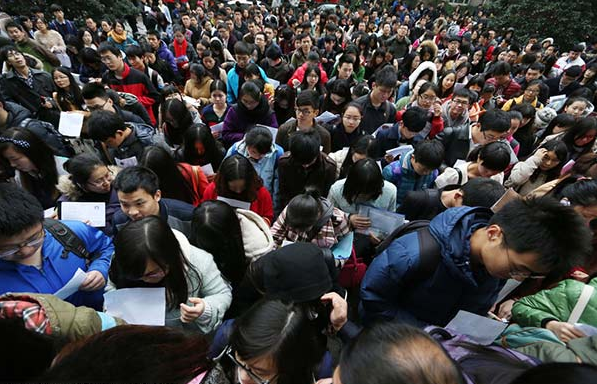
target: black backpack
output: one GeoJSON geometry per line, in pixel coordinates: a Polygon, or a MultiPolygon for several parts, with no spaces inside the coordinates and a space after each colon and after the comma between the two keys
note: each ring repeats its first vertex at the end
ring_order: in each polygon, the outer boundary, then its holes
{"type": "Polygon", "coordinates": [[[78,235],[73,232],[70,228],[59,220],[49,219],[46,218],[43,223],[43,227],[64,247],[61,258],[66,259],[71,251],[75,255],[88,261],[89,262],[95,259],[96,255],[91,253],[87,250],[85,245],[78,235]]]}
{"type": "Polygon", "coordinates": [[[69,140],[58,132],[58,130],[50,123],[40,120],[29,118],[27,118],[20,122],[19,127],[28,129],[53,149],[56,155],[69,158],[75,155],[75,151],[72,146],[69,140]]]}
{"type": "Polygon", "coordinates": [[[429,230],[429,225],[430,221],[426,220],[413,220],[397,228],[389,235],[377,246],[375,254],[378,255],[386,249],[396,239],[409,233],[417,232],[419,247],[419,265],[416,272],[407,275],[403,282],[406,285],[419,281],[424,280],[432,275],[439,265],[441,257],[441,252],[440,247],[437,241],[431,234],[429,230]]]}

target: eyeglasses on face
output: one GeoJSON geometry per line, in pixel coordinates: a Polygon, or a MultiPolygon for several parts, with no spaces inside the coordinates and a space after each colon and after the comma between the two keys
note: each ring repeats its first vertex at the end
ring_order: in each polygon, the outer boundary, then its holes
{"type": "Polygon", "coordinates": [[[21,249],[26,247],[37,248],[42,244],[45,237],[45,232],[42,228],[39,232],[27,241],[20,244],[15,245],[5,249],[4,250],[0,249],[0,259],[5,259],[10,257],[18,253],[21,249]]]}
{"type": "Polygon", "coordinates": [[[235,354],[232,347],[228,346],[224,352],[225,355],[239,368],[245,371],[254,382],[260,384],[270,384],[270,380],[263,379],[252,371],[250,367],[236,359],[235,354]]]}

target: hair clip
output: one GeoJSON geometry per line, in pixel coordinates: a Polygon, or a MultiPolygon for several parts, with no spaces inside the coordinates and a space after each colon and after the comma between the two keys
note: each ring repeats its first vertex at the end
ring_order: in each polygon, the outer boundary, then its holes
{"type": "Polygon", "coordinates": [[[30,148],[30,143],[24,140],[18,140],[11,138],[4,137],[0,136],[0,142],[9,142],[21,148],[30,148]]]}

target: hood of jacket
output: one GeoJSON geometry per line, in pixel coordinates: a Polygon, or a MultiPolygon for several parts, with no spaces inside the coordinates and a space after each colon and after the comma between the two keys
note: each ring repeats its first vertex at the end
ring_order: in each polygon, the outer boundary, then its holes
{"type": "Polygon", "coordinates": [[[458,118],[453,120],[450,116],[449,110],[452,101],[451,100],[441,105],[442,111],[442,115],[441,115],[444,120],[444,127],[456,127],[461,126],[465,124],[469,121],[469,112],[468,108],[465,108],[463,114],[458,118]]]}
{"type": "Polygon", "coordinates": [[[329,200],[325,198],[321,198],[320,200],[322,208],[322,213],[319,219],[315,225],[314,227],[316,228],[320,228],[324,226],[331,218],[333,214],[333,209],[334,207],[330,200],[329,200]]]}
{"type": "Polygon", "coordinates": [[[463,281],[473,286],[478,286],[470,266],[470,239],[473,232],[480,228],[487,226],[493,213],[490,209],[479,207],[459,207],[449,209],[432,220],[429,227],[431,233],[438,241],[441,250],[442,260],[451,274],[463,281]]]}
{"type": "MultiPolygon", "coordinates": [[[[79,200],[84,193],[80,188],[78,188],[70,178],[70,175],[61,175],[56,188],[70,200],[75,201],[79,200]]],[[[109,164],[108,168],[112,173],[114,178],[119,172],[120,168],[109,164]]]]}
{"type": "Polygon", "coordinates": [[[237,209],[236,211],[240,224],[245,252],[245,256],[250,259],[254,260],[273,250],[275,244],[268,224],[263,218],[253,211],[241,209],[237,209]]]}
{"type": "MultiPolygon", "coordinates": [[[[244,138],[239,142],[234,144],[233,146],[236,146],[236,151],[249,159],[249,155],[245,139],[244,138]]],[[[276,154],[277,150],[275,143],[272,143],[269,152],[265,154],[264,158],[273,156],[276,154]]]]}
{"type": "Polygon", "coordinates": [[[22,121],[28,118],[32,117],[30,111],[24,107],[16,103],[6,101],[4,104],[4,108],[8,113],[7,121],[5,126],[8,128],[13,127],[18,127],[22,121]]]}
{"type": "Polygon", "coordinates": [[[414,87],[417,79],[424,70],[428,69],[433,72],[433,76],[431,80],[434,84],[437,84],[437,69],[434,63],[429,61],[426,61],[421,63],[409,77],[409,88],[411,91],[414,87]]]}

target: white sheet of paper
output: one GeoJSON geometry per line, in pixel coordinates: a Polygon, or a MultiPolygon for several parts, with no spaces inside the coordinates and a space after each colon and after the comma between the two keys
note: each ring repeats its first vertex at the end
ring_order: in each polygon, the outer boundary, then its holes
{"type": "Polygon", "coordinates": [[[105,227],[106,223],[105,208],[105,202],[61,202],[61,220],[76,220],[84,222],[89,221],[89,225],[96,227],[105,227]]]}
{"type": "Polygon", "coordinates": [[[161,326],[165,325],[166,301],[164,286],[158,288],[128,288],[111,291],[104,294],[104,303],[105,311],[108,315],[121,318],[130,324],[140,325],[161,326]]]}
{"type": "Polygon", "coordinates": [[[246,210],[250,210],[251,203],[235,199],[227,198],[226,197],[218,196],[217,199],[226,203],[235,208],[245,209],[246,210]]]}
{"type": "Polygon", "coordinates": [[[44,218],[52,218],[54,215],[56,208],[57,207],[51,207],[53,208],[49,208],[45,210],[44,211],[44,218]]]}
{"type": "Polygon", "coordinates": [[[294,244],[294,242],[284,239],[282,243],[281,247],[284,247],[291,244],[294,244]]]}
{"type": "Polygon", "coordinates": [[[115,161],[118,166],[122,168],[130,167],[132,166],[136,166],[138,163],[137,158],[133,156],[132,157],[121,159],[115,158],[115,161]]]}
{"type": "Polygon", "coordinates": [[[54,295],[63,300],[64,300],[73,294],[77,292],[79,288],[84,281],[87,275],[84,271],[78,268],[73,276],[62,288],[57,291],[54,295]]]}
{"type": "Polygon", "coordinates": [[[280,86],[280,82],[278,80],[270,78],[268,78],[268,82],[274,86],[274,89],[276,89],[280,86]]]}
{"type": "Polygon", "coordinates": [[[189,104],[197,108],[200,107],[201,103],[200,100],[187,96],[183,96],[183,100],[189,104]]]}
{"type": "Polygon", "coordinates": [[[509,279],[498,294],[498,296],[495,303],[499,303],[515,289],[523,282],[512,279],[509,279]]]}
{"type": "Polygon", "coordinates": [[[58,130],[62,135],[70,137],[79,137],[81,132],[84,116],[82,113],[72,112],[61,112],[60,115],[59,126],[58,130]]]}
{"type": "Polygon", "coordinates": [[[208,164],[201,166],[201,168],[206,177],[207,176],[210,176],[215,174],[215,173],[211,164],[212,163],[208,163],[208,164]]]}
{"type": "Polygon", "coordinates": [[[507,323],[494,320],[465,311],[460,310],[456,316],[445,327],[459,334],[463,334],[469,337],[481,345],[489,345],[501,334],[508,325],[507,323]]]}
{"type": "Polygon", "coordinates": [[[588,337],[594,336],[597,335],[597,328],[593,326],[586,324],[578,323],[574,323],[574,327],[582,332],[588,337]]]}
{"type": "Polygon", "coordinates": [[[315,118],[315,121],[319,123],[327,123],[331,121],[335,120],[339,118],[339,115],[335,114],[332,113],[328,111],[324,111],[324,112],[315,118]]]}
{"type": "Polygon", "coordinates": [[[69,174],[64,168],[64,163],[69,160],[68,158],[59,156],[54,156],[56,167],[57,171],[59,176],[65,175],[69,175],[69,174]]]}
{"type": "Polygon", "coordinates": [[[216,124],[210,127],[210,131],[211,129],[212,133],[214,132],[221,132],[223,129],[223,122],[216,124]]]}

